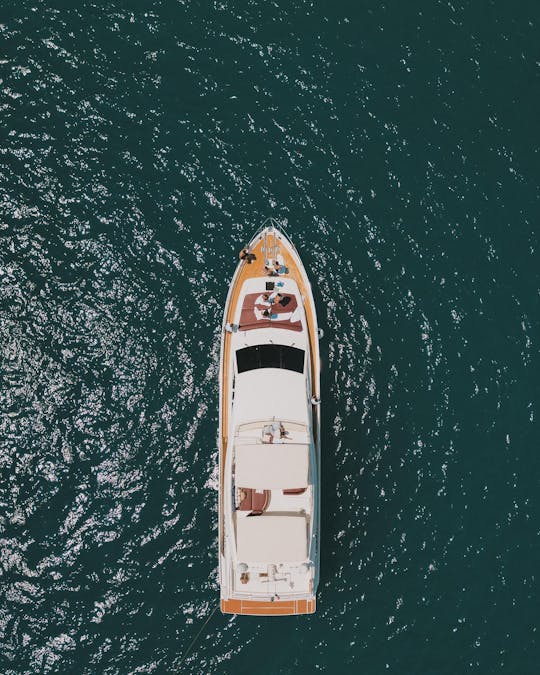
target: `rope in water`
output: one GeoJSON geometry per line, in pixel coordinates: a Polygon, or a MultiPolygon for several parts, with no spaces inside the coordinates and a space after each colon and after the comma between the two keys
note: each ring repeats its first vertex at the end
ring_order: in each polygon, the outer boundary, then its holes
{"type": "Polygon", "coordinates": [[[184,653],[178,665],[178,669],[183,664],[195,643],[214,614],[219,607],[219,605],[216,605],[213,610],[208,617],[201,628],[195,636],[184,653]]]}

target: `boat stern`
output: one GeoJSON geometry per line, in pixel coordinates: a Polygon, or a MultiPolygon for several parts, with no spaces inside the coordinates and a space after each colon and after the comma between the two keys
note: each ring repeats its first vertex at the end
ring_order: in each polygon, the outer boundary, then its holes
{"type": "Polygon", "coordinates": [[[316,598],[313,596],[306,599],[265,601],[261,600],[225,599],[221,598],[221,612],[227,614],[233,614],[259,616],[277,616],[313,614],[316,609],[316,598]]]}

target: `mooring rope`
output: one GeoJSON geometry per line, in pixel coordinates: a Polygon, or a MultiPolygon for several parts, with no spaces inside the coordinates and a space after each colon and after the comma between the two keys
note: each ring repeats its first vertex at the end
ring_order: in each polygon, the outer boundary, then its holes
{"type": "Polygon", "coordinates": [[[215,613],[219,606],[220,605],[216,605],[213,610],[208,617],[185,651],[177,667],[180,668],[186,659],[194,645],[206,626],[215,613]]]}

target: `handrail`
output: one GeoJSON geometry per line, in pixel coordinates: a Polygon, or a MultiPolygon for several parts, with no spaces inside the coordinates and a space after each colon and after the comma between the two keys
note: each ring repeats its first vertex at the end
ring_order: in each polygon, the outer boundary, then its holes
{"type": "Polygon", "coordinates": [[[268,216],[256,230],[249,241],[253,241],[258,235],[262,234],[263,231],[268,229],[268,224],[270,223],[273,229],[278,231],[282,236],[286,238],[289,243],[295,248],[296,248],[289,234],[286,230],[284,224],[272,216],[268,216]]]}
{"type": "Polygon", "coordinates": [[[268,266],[271,260],[274,260],[276,256],[276,244],[275,229],[272,225],[272,231],[273,243],[271,255],[269,250],[268,241],[269,228],[267,226],[264,230],[264,242],[263,249],[265,260],[265,265],[268,266]]]}
{"type": "MultiPolygon", "coordinates": [[[[245,422],[237,426],[238,430],[246,430],[246,426],[257,425],[265,425],[265,424],[278,421],[275,417],[270,418],[266,418],[259,420],[254,420],[249,422],[245,422]]],[[[308,430],[308,426],[294,420],[280,419],[279,421],[283,423],[283,424],[296,425],[296,427],[301,427],[301,429],[295,428],[296,431],[308,430]]]]}

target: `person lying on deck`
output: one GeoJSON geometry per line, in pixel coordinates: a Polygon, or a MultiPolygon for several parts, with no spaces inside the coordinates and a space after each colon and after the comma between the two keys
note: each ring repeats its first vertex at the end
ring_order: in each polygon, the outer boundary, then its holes
{"type": "Polygon", "coordinates": [[[273,312],[269,309],[265,309],[262,313],[263,318],[269,319],[273,320],[282,319],[282,315],[275,313],[271,313],[273,312]]]}
{"type": "Polygon", "coordinates": [[[280,430],[281,422],[274,422],[264,426],[262,430],[263,442],[269,443],[273,443],[280,435],[280,430]]]}
{"type": "Polygon", "coordinates": [[[276,292],[271,293],[268,298],[269,303],[272,304],[281,302],[283,298],[283,294],[280,294],[282,293],[276,291],[276,292]]]}
{"type": "Polygon", "coordinates": [[[290,439],[291,437],[290,432],[286,430],[282,422],[280,422],[280,440],[282,441],[285,439],[290,439]]]}
{"type": "Polygon", "coordinates": [[[283,307],[286,307],[291,301],[291,296],[285,295],[279,292],[275,292],[269,295],[269,302],[273,304],[278,304],[283,307]]]}
{"type": "Polygon", "coordinates": [[[239,259],[248,263],[249,264],[256,260],[256,256],[252,252],[250,248],[249,247],[245,247],[240,251],[239,255],[239,259]]]}
{"type": "Polygon", "coordinates": [[[291,439],[290,432],[286,430],[282,422],[274,422],[263,427],[263,442],[270,443],[275,443],[284,442],[285,439],[291,439]]]}
{"type": "Polygon", "coordinates": [[[279,273],[276,268],[276,265],[278,265],[277,261],[271,259],[266,261],[265,262],[264,269],[267,275],[270,276],[278,276],[279,273]]]}
{"type": "Polygon", "coordinates": [[[289,271],[287,267],[285,266],[283,257],[280,255],[278,255],[275,260],[273,270],[277,275],[281,275],[288,274],[289,271]]]}
{"type": "Polygon", "coordinates": [[[255,299],[254,305],[261,305],[267,307],[269,307],[271,303],[269,300],[269,293],[265,293],[260,295],[255,299]]]}

